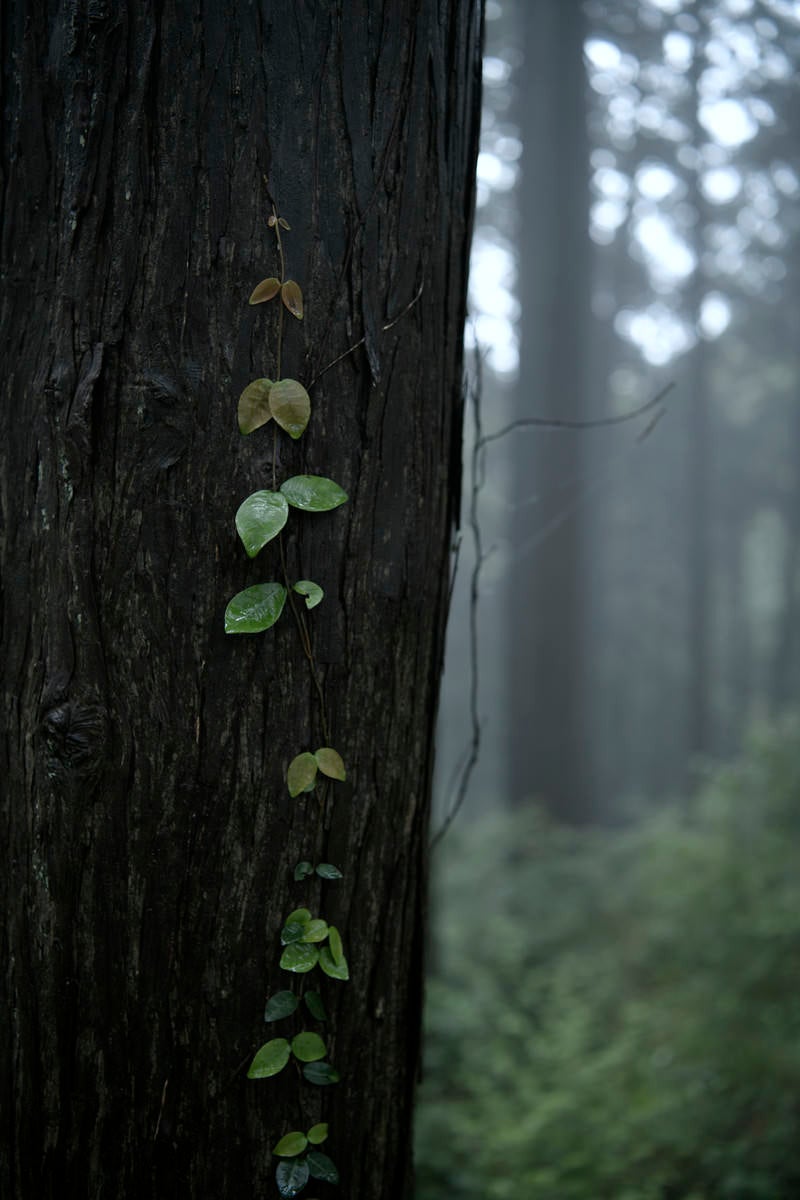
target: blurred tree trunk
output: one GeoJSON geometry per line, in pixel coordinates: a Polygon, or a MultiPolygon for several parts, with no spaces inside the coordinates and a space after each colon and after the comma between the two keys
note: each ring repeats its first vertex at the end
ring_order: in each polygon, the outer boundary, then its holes
{"type": "MultiPolygon", "coordinates": [[[[583,647],[584,619],[584,542],[580,498],[583,457],[582,434],[536,430],[517,434],[513,535],[516,557],[511,589],[509,762],[511,803],[537,794],[565,820],[587,817],[591,802],[585,753],[583,647]]],[[[588,336],[588,148],[583,54],[584,20],[581,5],[554,0],[524,5],[525,90],[519,101],[524,148],[520,240],[522,325],[518,415],[576,419],[584,412],[585,359],[588,336]]]]}
{"type": "Polygon", "coordinates": [[[459,482],[462,336],[479,109],[479,0],[368,0],[290,5],[88,0],[88,4],[9,6],[2,37],[2,396],[0,440],[4,737],[0,740],[4,938],[0,1194],[20,1200],[275,1195],[269,1151],[285,1130],[331,1121],[330,1153],[342,1170],[343,1195],[394,1199],[406,1194],[420,1018],[422,917],[432,742],[448,586],[449,536],[459,482]],[[235,400],[248,380],[275,371],[275,309],[247,309],[251,288],[279,268],[267,215],[272,194],[293,228],[285,237],[288,271],[305,289],[306,319],[286,327],[285,372],[306,382],[362,335],[367,341],[314,387],[311,426],[300,442],[278,441],[277,477],[304,472],[332,475],[350,494],[349,504],[328,516],[292,515],[285,544],[290,575],[318,579],[327,597],[309,617],[336,745],[351,772],[321,815],[314,795],[289,801],[284,770],[296,752],[323,744],[316,698],[290,613],[265,635],[226,637],[222,612],[234,591],[279,574],[274,545],[250,564],[236,538],[232,515],[247,493],[271,484],[273,435],[239,436],[235,400]],[[282,916],[306,902],[344,930],[352,982],[323,981],[339,1087],[315,1089],[291,1073],[249,1083],[244,1068],[273,1028],[263,1025],[264,996],[292,982],[278,967],[282,916]],[[340,884],[292,882],[299,859],[333,861],[345,874],[340,884]],[[387,333],[381,329],[421,291],[418,301],[387,333]]]}

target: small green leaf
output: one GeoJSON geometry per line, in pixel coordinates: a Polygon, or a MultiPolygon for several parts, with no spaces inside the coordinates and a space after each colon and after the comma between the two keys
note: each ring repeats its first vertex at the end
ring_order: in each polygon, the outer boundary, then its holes
{"type": "Polygon", "coordinates": [[[315,945],[297,942],[286,946],[280,958],[280,967],[294,973],[306,973],[310,971],[316,966],[319,959],[319,951],[315,945]]]}
{"type": "Polygon", "coordinates": [[[310,399],[306,390],[298,381],[288,378],[273,383],[269,395],[270,410],[278,425],[288,433],[296,441],[307,428],[311,410],[310,399]]]}
{"type": "Polygon", "coordinates": [[[309,1063],[323,1059],[327,1053],[324,1041],[318,1034],[311,1032],[303,1032],[298,1034],[292,1039],[291,1048],[296,1058],[305,1063],[309,1063]]]}
{"type": "Polygon", "coordinates": [[[276,277],[269,277],[260,282],[252,292],[249,299],[249,304],[252,305],[268,301],[276,295],[281,288],[281,283],[276,277]]]}
{"type": "Polygon", "coordinates": [[[289,1200],[300,1193],[308,1181],[310,1173],[309,1167],[305,1159],[294,1158],[279,1162],[276,1172],[276,1182],[278,1190],[281,1196],[289,1200]]]}
{"type": "Polygon", "coordinates": [[[303,1152],[306,1148],[309,1140],[305,1134],[300,1131],[291,1131],[282,1137],[273,1149],[272,1153],[282,1157],[295,1157],[303,1152]]]}
{"type": "Polygon", "coordinates": [[[327,776],[337,781],[346,781],[346,772],[343,760],[336,750],[329,747],[324,747],[316,750],[313,756],[320,771],[327,776]]]}
{"type": "Polygon", "coordinates": [[[304,792],[309,792],[313,789],[318,769],[315,757],[309,752],[303,752],[295,757],[289,765],[287,773],[287,784],[290,794],[293,798],[304,792]]]}
{"type": "Polygon", "coordinates": [[[341,1077],[337,1070],[328,1063],[324,1062],[312,1062],[303,1065],[303,1075],[310,1082],[321,1086],[340,1082],[341,1077]]]}
{"type": "Polygon", "coordinates": [[[277,536],[287,522],[289,507],[285,497],[279,493],[263,490],[253,493],[243,501],[236,513],[235,522],[237,531],[249,557],[255,557],[266,544],[277,536]]]}
{"type": "Polygon", "coordinates": [[[305,927],[302,937],[302,941],[308,943],[316,943],[324,941],[328,934],[328,928],[327,923],[320,918],[309,921],[305,927]]]}
{"type": "Polygon", "coordinates": [[[271,1040],[263,1045],[254,1056],[247,1074],[248,1078],[257,1079],[270,1077],[280,1072],[289,1060],[290,1054],[290,1044],[285,1038],[277,1038],[271,1040]]]}
{"type": "MultiPolygon", "coordinates": [[[[304,936],[308,928],[307,924],[298,922],[287,922],[283,927],[281,931],[281,944],[285,946],[305,940],[304,936]]],[[[315,939],[306,939],[310,941],[315,939]]]]}
{"type": "Polygon", "coordinates": [[[349,972],[346,958],[342,954],[342,961],[339,963],[336,962],[328,946],[323,946],[319,953],[319,964],[324,973],[330,977],[342,981],[347,981],[349,978],[349,972]]]}
{"type": "Polygon", "coordinates": [[[281,291],[282,300],[287,309],[298,319],[302,320],[303,316],[303,299],[302,292],[298,284],[293,280],[286,280],[282,286],[281,291]]]}
{"type": "Polygon", "coordinates": [[[307,1141],[313,1145],[318,1145],[323,1143],[327,1139],[329,1127],[327,1123],[318,1123],[307,1131],[307,1141]]]}
{"type": "Polygon", "coordinates": [[[280,618],[286,599],[286,589],[279,583],[265,583],[255,585],[245,589],[232,598],[225,611],[225,632],[229,634],[245,634],[261,632],[271,627],[280,618]]]}
{"type": "Polygon", "coordinates": [[[331,956],[335,964],[338,966],[345,962],[341,937],[336,927],[330,926],[328,929],[328,937],[331,956]]]}
{"type": "Polygon", "coordinates": [[[314,868],[311,862],[305,860],[296,864],[294,871],[294,881],[300,881],[314,873],[314,868]]]}
{"type": "Polygon", "coordinates": [[[306,1160],[308,1164],[310,1174],[313,1178],[336,1185],[340,1179],[338,1171],[332,1160],[321,1151],[313,1150],[308,1153],[306,1160]]]}
{"type": "Polygon", "coordinates": [[[284,990],[276,993],[268,999],[265,1009],[264,1020],[269,1022],[281,1019],[290,1015],[297,1009],[299,1002],[298,998],[292,991],[284,990]]]}
{"type": "Polygon", "coordinates": [[[320,878],[328,880],[334,880],[343,878],[342,872],[337,867],[332,864],[326,863],[319,863],[315,869],[317,874],[320,878]]]}
{"type": "Polygon", "coordinates": [[[312,581],[306,580],[299,580],[293,586],[293,590],[297,593],[304,596],[307,609],[311,609],[320,603],[324,596],[323,589],[318,585],[312,581]]]}
{"type": "Polygon", "coordinates": [[[314,991],[309,991],[304,995],[304,1000],[309,1012],[315,1019],[323,1022],[327,1020],[327,1013],[320,995],[314,991]]]}
{"type": "Polygon", "coordinates": [[[333,481],[325,477],[310,475],[292,476],[282,484],[280,489],[291,506],[302,510],[312,512],[322,512],[334,509],[345,502],[348,498],[346,493],[333,481]]]}
{"type": "Polygon", "coordinates": [[[245,435],[249,434],[264,425],[273,417],[269,405],[269,395],[272,385],[272,381],[266,378],[261,378],[250,383],[241,393],[238,404],[238,421],[240,432],[245,435]]]}
{"type": "Polygon", "coordinates": [[[294,910],[286,917],[284,924],[295,923],[299,923],[304,924],[310,920],[311,920],[311,912],[306,908],[302,907],[294,910]]]}

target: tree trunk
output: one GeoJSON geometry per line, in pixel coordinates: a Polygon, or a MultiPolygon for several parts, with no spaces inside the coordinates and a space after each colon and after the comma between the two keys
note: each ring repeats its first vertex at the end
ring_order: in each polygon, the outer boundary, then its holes
{"type": "Polygon", "coordinates": [[[479,109],[479,0],[357,0],[294,5],[75,0],[61,5],[9,4],[2,31],[2,388],[0,478],[2,490],[3,832],[0,883],[8,919],[4,940],[0,1194],[21,1199],[275,1196],[273,1145],[285,1131],[330,1121],[327,1151],[342,1171],[342,1195],[393,1199],[407,1189],[420,1012],[423,902],[432,739],[447,596],[449,535],[459,487],[462,333],[479,109]],[[320,516],[293,512],[284,536],[288,576],[319,581],[326,599],[307,617],[334,744],[346,760],[349,781],[291,800],[284,779],[289,759],[324,743],[317,695],[289,607],[274,628],[255,637],[224,634],[225,603],[247,585],[282,577],[276,543],[248,562],[232,520],[246,495],[277,478],[304,473],[332,476],[350,495],[344,508],[320,516]],[[278,969],[282,918],[302,904],[336,924],[344,934],[352,981],[320,980],[330,1019],[323,1032],[342,1083],[316,1089],[291,1067],[270,1080],[248,1081],[245,1070],[261,1042],[304,1024],[264,1025],[264,997],[301,979],[278,969]],[[267,218],[273,196],[292,228],[283,235],[288,271],[306,294],[303,324],[286,314],[282,369],[305,383],[352,344],[366,339],[313,387],[311,424],[299,442],[262,428],[244,440],[236,428],[237,395],[254,377],[276,378],[277,304],[247,308],[253,286],[281,269],[267,218]],[[343,880],[293,882],[296,862],[334,862],[343,880]]]}

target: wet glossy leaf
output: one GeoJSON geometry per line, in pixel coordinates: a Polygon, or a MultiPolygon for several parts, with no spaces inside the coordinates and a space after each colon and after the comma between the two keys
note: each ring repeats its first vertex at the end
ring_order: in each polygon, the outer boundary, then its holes
{"type": "Polygon", "coordinates": [[[281,968],[294,973],[305,973],[312,970],[316,966],[319,959],[319,951],[315,945],[298,942],[286,946],[281,956],[280,963],[281,968]]]}
{"type": "Polygon", "coordinates": [[[329,747],[324,747],[316,751],[313,756],[320,771],[327,776],[336,780],[342,781],[346,780],[346,772],[343,760],[336,750],[329,747]]]}
{"type": "Polygon", "coordinates": [[[308,927],[305,923],[291,922],[287,922],[283,927],[281,931],[281,945],[289,945],[304,940],[304,935],[308,927]]]}
{"type": "Polygon", "coordinates": [[[284,990],[276,993],[268,999],[265,1009],[264,1020],[270,1022],[284,1018],[292,1014],[297,1009],[299,1002],[298,998],[292,991],[284,990]]]}
{"type": "Polygon", "coordinates": [[[286,431],[295,440],[301,436],[308,424],[311,409],[309,396],[306,390],[298,381],[291,379],[283,379],[272,384],[269,394],[269,402],[270,410],[278,425],[286,431]]]}
{"type": "Polygon", "coordinates": [[[327,1051],[324,1041],[318,1034],[311,1032],[303,1032],[298,1034],[292,1039],[291,1048],[296,1058],[303,1062],[308,1063],[323,1059],[327,1051]]]}
{"type": "Polygon", "coordinates": [[[269,405],[269,395],[273,382],[265,377],[251,382],[241,393],[238,404],[238,421],[240,432],[245,435],[264,425],[271,419],[272,415],[269,405]]]}
{"type": "Polygon", "coordinates": [[[322,1021],[327,1021],[327,1013],[319,993],[312,991],[305,993],[304,1000],[309,1013],[317,1020],[322,1021]]]}
{"type": "Polygon", "coordinates": [[[329,1127],[327,1123],[318,1123],[307,1131],[307,1141],[313,1145],[318,1145],[323,1143],[326,1139],[328,1135],[328,1131],[329,1127]]]}
{"type": "Polygon", "coordinates": [[[252,586],[240,592],[230,600],[225,612],[225,632],[231,634],[259,633],[269,628],[280,618],[286,599],[286,589],[279,583],[266,583],[252,586]]]}
{"type": "Polygon", "coordinates": [[[249,557],[255,557],[261,549],[279,533],[287,522],[289,507],[285,497],[279,493],[264,490],[252,493],[240,506],[236,514],[235,520],[237,531],[249,557]]]}
{"type": "Polygon", "coordinates": [[[302,940],[307,943],[317,943],[325,940],[328,935],[328,927],[326,922],[321,919],[313,919],[304,928],[304,932],[302,940]]]}
{"type": "Polygon", "coordinates": [[[293,586],[293,590],[297,593],[304,596],[307,609],[311,609],[320,603],[324,595],[322,588],[314,582],[307,580],[299,580],[293,586]]]}
{"type": "Polygon", "coordinates": [[[309,792],[313,789],[317,773],[317,763],[314,755],[308,752],[304,752],[294,758],[289,765],[287,773],[287,785],[291,797],[295,797],[304,792],[309,792]]]}
{"type": "Polygon", "coordinates": [[[349,978],[349,971],[346,958],[342,955],[341,962],[337,963],[334,958],[331,951],[328,946],[323,946],[319,953],[319,964],[325,974],[332,978],[342,981],[347,981],[349,978]]]}
{"type": "Polygon", "coordinates": [[[270,1077],[280,1072],[289,1060],[290,1054],[290,1044],[285,1038],[275,1038],[264,1044],[258,1051],[254,1057],[247,1074],[249,1079],[257,1079],[270,1077]]]}
{"type": "Polygon", "coordinates": [[[341,937],[336,927],[330,926],[328,929],[328,935],[329,947],[332,959],[337,966],[341,966],[345,961],[341,937]]]}
{"type": "Polygon", "coordinates": [[[300,1193],[308,1181],[310,1173],[308,1165],[305,1159],[294,1158],[279,1162],[275,1177],[278,1190],[281,1196],[289,1200],[300,1193]]]}
{"type": "Polygon", "coordinates": [[[316,512],[329,511],[344,503],[348,498],[346,493],[333,481],[325,477],[310,475],[299,475],[286,480],[281,486],[280,490],[286,497],[290,505],[303,511],[316,512]]]}
{"type": "Polygon", "coordinates": [[[311,862],[303,860],[295,865],[294,872],[294,877],[295,881],[300,881],[314,873],[314,868],[311,862]]]}
{"type": "Polygon", "coordinates": [[[286,280],[282,286],[281,291],[282,300],[287,309],[298,319],[303,319],[303,299],[302,292],[298,284],[293,280],[286,280]]]}
{"type": "Polygon", "coordinates": [[[319,1150],[313,1150],[308,1153],[306,1160],[308,1164],[310,1174],[313,1178],[333,1184],[339,1184],[339,1173],[331,1158],[319,1150]]]}
{"type": "Polygon", "coordinates": [[[306,1149],[309,1140],[307,1136],[300,1131],[291,1131],[282,1137],[273,1149],[272,1153],[282,1157],[294,1157],[300,1154],[306,1149]]]}
{"type": "Polygon", "coordinates": [[[328,1063],[324,1062],[312,1062],[304,1065],[303,1072],[304,1077],[310,1082],[321,1086],[340,1082],[341,1078],[337,1070],[328,1063]]]}
{"type": "Polygon", "coordinates": [[[260,282],[253,291],[249,299],[249,304],[253,305],[271,300],[275,296],[281,288],[280,281],[274,277],[268,277],[260,282]]]}
{"type": "Polygon", "coordinates": [[[332,864],[326,863],[321,863],[316,866],[316,874],[321,878],[328,880],[337,880],[343,878],[342,872],[337,867],[332,864]]]}

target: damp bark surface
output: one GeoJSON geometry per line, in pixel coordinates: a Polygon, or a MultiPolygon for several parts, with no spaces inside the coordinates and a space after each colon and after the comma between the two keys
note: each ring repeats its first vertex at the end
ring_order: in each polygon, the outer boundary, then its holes
{"type": "Polygon", "coordinates": [[[393,1200],[409,1192],[412,1100],[418,1065],[426,850],[433,733],[448,590],[450,540],[459,491],[462,337],[479,111],[480,6],[476,0],[331,0],[325,3],[75,2],[34,5],[7,0],[1,26],[3,136],[0,184],[0,519],[2,646],[0,889],[4,906],[0,1097],[0,1195],[22,1199],[275,1196],[273,1146],[282,1133],[326,1119],[343,1186],[313,1193],[393,1200]],[[290,758],[324,743],[315,689],[289,612],[263,636],[226,636],[222,612],[237,590],[281,576],[274,544],[250,562],[236,536],[232,515],[249,492],[269,486],[295,473],[332,476],[350,495],[332,514],[291,514],[284,545],[289,576],[319,582],[326,598],[308,617],[334,743],[348,764],[348,782],[291,800],[284,779],[290,758]],[[315,1089],[290,1068],[272,1080],[247,1081],[246,1068],[260,1043],[285,1031],[263,1023],[265,996],[298,983],[279,969],[281,918],[301,903],[337,925],[345,938],[352,982],[320,981],[330,1018],[325,1035],[342,1083],[315,1089]],[[282,372],[310,386],[313,417],[302,440],[237,432],[236,399],[248,381],[275,372],[277,308],[246,305],[253,286],[280,267],[267,219],[273,199],[292,228],[284,236],[287,272],[304,288],[305,320],[285,316],[282,372]],[[293,866],[301,859],[336,863],[341,882],[294,882],[293,866]]]}

